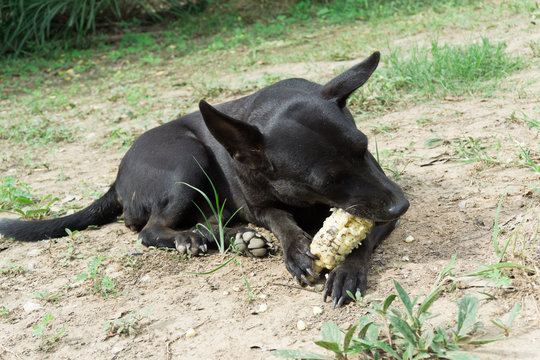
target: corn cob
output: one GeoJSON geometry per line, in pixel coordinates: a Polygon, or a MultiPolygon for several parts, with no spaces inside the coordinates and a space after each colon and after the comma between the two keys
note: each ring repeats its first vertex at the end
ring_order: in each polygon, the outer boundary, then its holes
{"type": "Polygon", "coordinates": [[[321,229],[317,232],[313,238],[310,248],[311,253],[318,256],[319,260],[314,260],[314,272],[319,273],[325,268],[331,270],[340,263],[344,261],[345,257],[356,247],[358,246],[371,230],[374,224],[373,221],[354,216],[341,209],[337,209],[333,208],[330,216],[325,220],[321,229]]]}

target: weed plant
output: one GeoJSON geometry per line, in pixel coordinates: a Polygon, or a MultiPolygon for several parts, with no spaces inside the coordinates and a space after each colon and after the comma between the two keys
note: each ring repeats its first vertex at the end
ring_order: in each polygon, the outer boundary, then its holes
{"type": "MultiPolygon", "coordinates": [[[[482,323],[475,320],[478,309],[479,302],[478,298],[472,295],[466,295],[458,302],[458,311],[457,324],[455,328],[446,329],[441,326],[430,327],[428,320],[435,316],[428,311],[443,290],[442,285],[436,286],[420,303],[420,297],[411,298],[398,282],[394,281],[395,294],[391,294],[383,300],[373,302],[366,310],[381,321],[374,320],[368,316],[361,317],[348,331],[342,331],[334,323],[324,323],[322,330],[322,339],[314,343],[333,352],[336,359],[341,360],[348,359],[349,355],[357,354],[373,359],[383,359],[390,358],[402,360],[429,358],[460,360],[478,359],[475,355],[463,351],[461,347],[465,345],[475,345],[487,343],[503,338],[478,339],[473,337],[477,329],[481,327],[482,323]],[[400,299],[401,304],[399,308],[392,305],[395,299],[400,299]]],[[[330,359],[335,358],[316,353],[292,350],[279,350],[273,352],[274,356],[297,359],[330,359]]],[[[521,306],[517,304],[512,310],[507,320],[497,319],[493,323],[504,330],[506,335],[521,306]]]]}
{"type": "Polygon", "coordinates": [[[100,255],[96,256],[89,260],[88,265],[88,271],[80,274],[76,277],[76,281],[87,280],[91,283],[91,288],[92,294],[101,294],[103,297],[108,298],[112,295],[116,295],[116,282],[107,275],[103,274],[103,270],[99,267],[104,259],[104,257],[100,255]]]}
{"type": "Polygon", "coordinates": [[[210,199],[208,195],[202,190],[185,182],[178,182],[196,191],[203,197],[210,209],[213,217],[214,217],[217,224],[217,234],[209,219],[200,206],[194,202],[195,205],[203,217],[205,222],[204,224],[200,223],[197,224],[197,230],[204,236],[206,235],[204,231],[212,236],[217,246],[220,253],[225,253],[227,250],[225,235],[225,229],[227,225],[232,219],[242,208],[237,209],[228,219],[225,218],[224,213],[226,203],[226,199],[221,203],[217,190],[208,174],[204,170],[200,163],[195,158],[194,160],[197,164],[207,179],[211,187],[213,195],[213,199],[210,199]]]}
{"type": "Polygon", "coordinates": [[[33,335],[41,338],[43,346],[50,346],[59,341],[65,334],[65,330],[66,330],[65,326],[60,330],[56,332],[51,332],[47,330],[47,326],[54,317],[54,315],[46,314],[44,318],[37,324],[32,327],[33,331],[33,335]]]}
{"type": "Polygon", "coordinates": [[[106,332],[106,337],[111,337],[119,335],[127,335],[132,337],[136,337],[140,330],[142,326],[141,321],[147,317],[151,311],[149,308],[145,314],[141,314],[137,311],[129,312],[121,317],[110,321],[106,323],[103,327],[106,332]]]}

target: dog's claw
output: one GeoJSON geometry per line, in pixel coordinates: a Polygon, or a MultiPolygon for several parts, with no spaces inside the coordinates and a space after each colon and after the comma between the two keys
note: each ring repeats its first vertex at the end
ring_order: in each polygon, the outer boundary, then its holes
{"type": "Polygon", "coordinates": [[[205,244],[201,244],[200,246],[199,244],[199,249],[204,253],[208,252],[207,251],[207,245],[205,244]]]}
{"type": "Polygon", "coordinates": [[[312,285],[312,284],[303,273],[301,276],[301,280],[306,284],[308,285],[312,285]]]}
{"type": "Polygon", "coordinates": [[[317,280],[319,279],[319,275],[314,272],[313,270],[308,268],[307,270],[306,268],[306,272],[315,279],[317,280]]]}
{"type": "Polygon", "coordinates": [[[313,260],[319,260],[319,257],[313,254],[309,251],[306,251],[306,255],[313,260]]]}

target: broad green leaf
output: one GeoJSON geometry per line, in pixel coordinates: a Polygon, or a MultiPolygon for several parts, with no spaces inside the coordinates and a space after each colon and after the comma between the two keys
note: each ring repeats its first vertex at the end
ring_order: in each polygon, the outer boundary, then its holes
{"type": "Polygon", "coordinates": [[[474,339],[464,342],[465,344],[478,345],[485,344],[497,341],[504,339],[504,337],[503,336],[499,336],[501,337],[486,339],[474,339]]]}
{"type": "Polygon", "coordinates": [[[462,336],[467,335],[468,329],[472,327],[476,323],[474,323],[477,311],[478,305],[478,298],[469,294],[463,297],[459,304],[457,331],[458,336],[462,336]]]}
{"type": "Polygon", "coordinates": [[[394,294],[391,295],[389,295],[385,300],[383,304],[383,311],[386,312],[389,307],[395,299],[398,296],[394,294]]]}
{"type": "Polygon", "coordinates": [[[478,360],[477,356],[466,352],[460,351],[450,351],[440,355],[441,358],[445,358],[451,360],[478,360]]]}
{"type": "Polygon", "coordinates": [[[395,316],[390,315],[389,314],[388,319],[395,329],[401,333],[405,340],[410,343],[416,346],[417,342],[416,336],[412,330],[407,322],[400,318],[395,316]]]}
{"type": "Polygon", "coordinates": [[[510,313],[508,319],[506,323],[506,326],[509,328],[512,324],[515,319],[521,308],[521,304],[519,302],[515,304],[510,313]]]}
{"type": "Polygon", "coordinates": [[[342,343],[342,339],[343,335],[340,329],[334,323],[326,322],[322,324],[322,332],[321,334],[324,341],[328,342],[332,342],[338,344],[342,343]]]}
{"type": "Polygon", "coordinates": [[[398,360],[402,360],[402,357],[387,344],[381,341],[375,341],[374,344],[380,349],[391,355],[396,359],[398,360]]]}
{"type": "Polygon", "coordinates": [[[437,298],[442,290],[442,288],[443,287],[439,286],[435,289],[424,299],[417,312],[417,316],[419,316],[426,312],[437,298]]]}
{"type": "Polygon", "coordinates": [[[360,320],[365,320],[360,322],[358,322],[357,326],[360,327],[360,331],[358,333],[358,337],[362,339],[364,339],[369,328],[373,323],[373,321],[370,321],[369,318],[365,317],[360,320]]]}
{"type": "Polygon", "coordinates": [[[327,341],[321,340],[313,342],[317,345],[322,347],[326,349],[337,353],[341,351],[341,349],[338,343],[327,341]]]}
{"type": "Polygon", "coordinates": [[[349,349],[349,345],[354,333],[354,332],[358,326],[359,325],[354,325],[349,329],[345,335],[343,345],[343,350],[346,351],[349,349]]]}
{"type": "Polygon", "coordinates": [[[333,357],[329,357],[324,355],[311,352],[302,350],[274,350],[276,351],[272,351],[272,355],[278,357],[292,359],[326,359],[330,360],[334,358],[333,357]]]}
{"type": "Polygon", "coordinates": [[[412,303],[410,298],[406,292],[403,288],[397,281],[393,280],[394,285],[398,293],[398,295],[401,301],[405,307],[410,317],[412,318],[413,314],[412,309],[413,311],[413,303],[412,303]]]}

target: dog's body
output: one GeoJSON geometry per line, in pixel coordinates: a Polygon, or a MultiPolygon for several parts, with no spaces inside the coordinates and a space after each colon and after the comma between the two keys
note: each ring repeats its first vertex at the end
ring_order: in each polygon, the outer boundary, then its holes
{"type": "Polygon", "coordinates": [[[378,65],[379,54],[375,53],[368,58],[323,86],[301,79],[284,80],[243,98],[213,107],[201,100],[200,110],[146,132],[137,139],[120,164],[117,178],[107,193],[88,207],[72,215],[52,220],[26,222],[17,220],[0,221],[0,234],[26,242],[66,235],[65,229],[80,230],[92,225],[100,225],[113,221],[122,214],[127,227],[140,232],[142,243],[148,246],[175,247],[181,251],[205,251],[212,242],[209,236],[194,230],[197,223],[203,222],[203,217],[194,204],[198,204],[209,215],[209,210],[199,193],[187,184],[215,196],[204,171],[215,186],[221,200],[226,200],[225,216],[231,216],[238,208],[243,209],[233,218],[262,226],[272,231],[281,242],[287,269],[298,280],[306,281],[307,275],[312,275],[313,256],[309,250],[311,237],[328,215],[330,207],[342,208],[354,215],[375,220],[378,224],[359,248],[329,274],[325,296],[332,295],[336,306],[348,301],[347,291],[365,290],[368,259],[378,243],[392,231],[398,218],[405,213],[409,205],[400,188],[387,178],[367,148],[367,137],[356,128],[352,115],[345,107],[347,97],[367,80],[378,65]]]}

